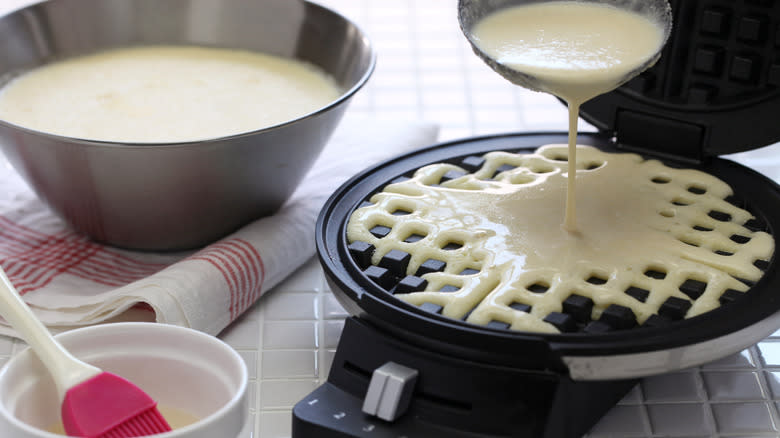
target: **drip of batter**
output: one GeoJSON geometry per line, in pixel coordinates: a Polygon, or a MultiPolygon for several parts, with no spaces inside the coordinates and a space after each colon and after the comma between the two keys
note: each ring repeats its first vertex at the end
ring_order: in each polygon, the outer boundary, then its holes
{"type": "Polygon", "coordinates": [[[580,105],[596,96],[614,89],[629,79],[657,55],[665,40],[663,26],[636,13],[597,3],[566,1],[555,1],[506,8],[493,13],[480,20],[472,29],[473,42],[485,53],[504,66],[532,77],[541,90],[559,97],[569,104],[569,169],[565,218],[563,228],[570,232],[577,231],[575,207],[576,181],[575,175],[577,122],[580,105]]]}

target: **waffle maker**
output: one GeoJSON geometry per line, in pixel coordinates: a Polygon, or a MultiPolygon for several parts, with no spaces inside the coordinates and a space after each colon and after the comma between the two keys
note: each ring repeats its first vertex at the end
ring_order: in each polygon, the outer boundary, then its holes
{"type": "MultiPolygon", "coordinates": [[[[475,138],[440,144],[381,163],[358,174],[336,191],[325,205],[316,224],[316,241],[319,258],[335,296],[349,313],[327,381],[293,408],[293,438],[382,437],[521,437],[572,438],[582,436],[643,377],[699,365],[746,349],[780,328],[780,279],[777,258],[755,261],[765,275],[740,296],[723,294],[720,308],[692,318],[603,333],[536,334],[469,324],[439,315],[435,307],[416,307],[392,296],[403,276],[388,263],[383,273],[369,263],[371,248],[348,244],[345,228],[352,212],[390,182],[410,176],[418,167],[445,161],[472,173],[479,167],[480,157],[488,151],[531,152],[543,144],[566,143],[566,133],[524,133],[475,138]]],[[[780,186],[760,174],[717,155],[753,149],[780,140],[780,28],[780,4],[771,0],[671,1],[676,27],[658,64],[619,89],[584,104],[580,115],[599,129],[598,133],[580,135],[577,143],[595,146],[607,152],[631,151],[663,161],[667,166],[697,169],[720,178],[733,188],[735,195],[726,199],[754,214],[744,227],[768,232],[775,240],[775,255],[780,249],[780,186]]]]}

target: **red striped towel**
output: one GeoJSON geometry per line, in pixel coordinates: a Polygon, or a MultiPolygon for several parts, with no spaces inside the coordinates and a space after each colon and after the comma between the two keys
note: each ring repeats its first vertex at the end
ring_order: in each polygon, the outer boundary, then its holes
{"type": "MultiPolygon", "coordinates": [[[[298,190],[277,214],[263,218],[198,251],[172,254],[129,251],[99,244],[73,232],[40,201],[4,160],[0,160],[0,264],[33,310],[54,331],[115,320],[145,320],[187,326],[212,334],[217,334],[246,310],[265,292],[272,288],[314,255],[314,225],[321,206],[332,192],[352,175],[372,163],[433,142],[437,131],[434,126],[346,117],[298,190]]],[[[13,330],[0,323],[0,334],[14,335],[13,330]]]]}

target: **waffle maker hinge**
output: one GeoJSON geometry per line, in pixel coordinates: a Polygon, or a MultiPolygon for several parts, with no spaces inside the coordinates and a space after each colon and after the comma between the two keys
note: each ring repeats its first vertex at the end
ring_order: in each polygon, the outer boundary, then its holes
{"type": "Polygon", "coordinates": [[[707,131],[704,126],[688,122],[635,111],[627,109],[620,109],[615,119],[616,129],[615,136],[618,148],[636,152],[646,156],[655,156],[693,164],[700,164],[704,158],[703,152],[707,131]]]}

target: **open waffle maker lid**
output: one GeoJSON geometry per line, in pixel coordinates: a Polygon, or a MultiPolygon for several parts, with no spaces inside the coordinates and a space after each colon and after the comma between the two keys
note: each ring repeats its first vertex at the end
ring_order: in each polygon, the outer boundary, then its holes
{"type": "Polygon", "coordinates": [[[758,148],[780,140],[780,22],[780,4],[772,0],[728,0],[694,1],[672,0],[674,27],[658,63],[625,85],[614,91],[594,98],[582,106],[580,116],[603,132],[614,134],[620,146],[657,156],[667,156],[676,160],[703,161],[711,157],[758,148]]]}
{"type": "Polygon", "coordinates": [[[654,67],[612,93],[595,98],[582,106],[581,116],[599,129],[600,133],[579,135],[578,143],[593,145],[608,152],[630,151],[663,161],[668,166],[698,169],[729,183],[736,195],[730,200],[756,216],[746,228],[769,232],[775,243],[775,254],[761,265],[764,276],[737,299],[707,313],[660,327],[643,327],[599,333],[536,334],[474,325],[442,316],[392,297],[392,286],[381,287],[364,273],[365,265],[348,246],[345,227],[353,211],[392,180],[408,177],[420,167],[444,161],[467,168],[466,162],[489,151],[530,152],[545,144],[566,142],[566,133],[528,133],[477,138],[437,145],[378,164],[353,177],[333,194],[321,212],[315,231],[319,258],[337,297],[346,309],[404,340],[448,354],[484,362],[538,369],[560,369],[579,381],[639,377],[701,364],[747,348],[780,328],[780,277],[776,254],[780,246],[780,186],[761,174],[716,156],[757,148],[780,140],[780,13],[780,5],[771,0],[672,1],[675,28],[660,60],[654,67]]]}

